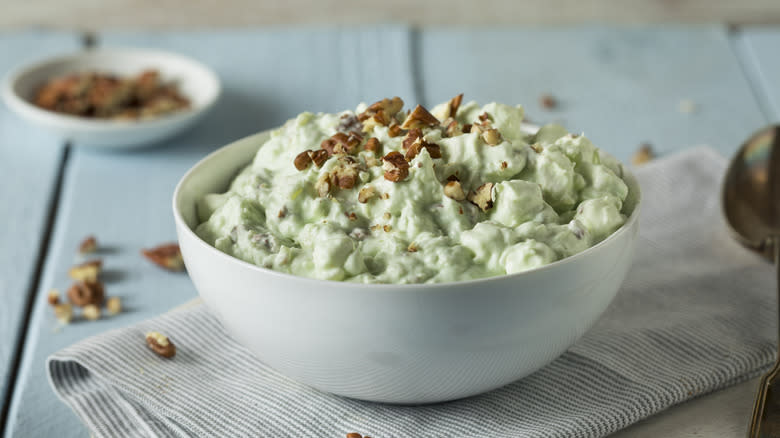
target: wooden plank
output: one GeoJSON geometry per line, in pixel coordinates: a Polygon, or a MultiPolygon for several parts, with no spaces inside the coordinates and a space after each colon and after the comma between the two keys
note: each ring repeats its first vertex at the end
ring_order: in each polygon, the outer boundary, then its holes
{"type": "Polygon", "coordinates": [[[780,28],[747,28],[738,35],[738,42],[744,50],[744,59],[747,71],[753,75],[757,97],[762,102],[767,118],[774,122],[780,121],[780,57],[778,57],[778,47],[780,47],[780,28]]]}
{"type": "Polygon", "coordinates": [[[0,27],[42,25],[83,29],[114,29],[118,27],[148,29],[182,29],[269,25],[273,26],[295,24],[371,24],[392,22],[409,23],[420,26],[471,26],[571,24],[601,22],[622,24],[629,23],[705,23],[722,22],[742,24],[749,23],[780,23],[780,6],[776,0],[745,0],[738,2],[727,0],[624,0],[617,6],[612,0],[492,0],[488,2],[437,0],[397,0],[390,2],[370,2],[359,0],[293,0],[266,2],[247,0],[229,0],[217,2],[209,0],[167,0],[150,8],[145,0],[117,0],[109,2],[98,0],[70,0],[67,8],[60,8],[58,0],[40,0],[33,2],[17,0],[0,17],[0,27]],[[56,8],[57,14],[49,13],[56,8]]]}
{"type": "Polygon", "coordinates": [[[424,101],[429,104],[437,103],[459,92],[465,92],[465,99],[525,104],[527,115],[535,122],[562,121],[567,128],[585,133],[594,143],[623,160],[628,160],[641,142],[649,142],[662,154],[688,146],[708,144],[727,155],[734,151],[747,134],[763,124],[764,120],[733,52],[725,29],[718,27],[687,28],[669,27],[636,29],[624,28],[583,27],[569,30],[499,30],[475,33],[442,30],[421,33],[419,59],[424,101]],[[559,108],[552,111],[543,110],[538,99],[544,93],[551,93],[560,103],[559,108]],[[679,107],[687,99],[696,107],[693,113],[682,112],[679,107]]]}
{"type": "MultiPolygon", "coordinates": [[[[4,105],[0,105],[0,205],[2,209],[0,224],[0,330],[0,406],[5,406],[12,385],[10,381],[23,326],[26,320],[28,300],[34,283],[42,241],[45,234],[58,173],[63,157],[62,142],[55,138],[22,121],[4,105]]],[[[75,50],[78,46],[78,40],[74,34],[54,32],[22,32],[18,33],[0,33],[0,76],[4,76],[12,69],[23,63],[55,53],[75,50]]]]}
{"type": "Polygon", "coordinates": [[[273,127],[304,110],[335,111],[354,107],[357,102],[397,94],[412,101],[414,92],[408,53],[409,35],[405,28],[381,27],[361,30],[290,30],[201,33],[113,34],[100,38],[101,45],[154,47],[178,52],[198,58],[215,69],[223,81],[225,94],[213,112],[195,129],[170,141],[165,146],[129,153],[107,154],[75,149],[67,171],[51,254],[46,264],[20,374],[20,388],[12,402],[9,436],[36,436],[83,437],[85,431],[76,418],[51,392],[42,364],[48,355],[87,336],[154,316],[197,295],[186,274],[172,274],[153,267],[139,256],[140,248],[176,239],[170,204],[174,185],[189,167],[212,150],[242,136],[273,127]],[[107,284],[107,294],[121,296],[128,310],[120,315],[95,322],[76,322],[57,332],[51,311],[45,304],[45,291],[52,286],[67,286],[67,270],[74,261],[74,249],[82,237],[93,232],[109,250],[102,255],[111,280],[107,284]]]}

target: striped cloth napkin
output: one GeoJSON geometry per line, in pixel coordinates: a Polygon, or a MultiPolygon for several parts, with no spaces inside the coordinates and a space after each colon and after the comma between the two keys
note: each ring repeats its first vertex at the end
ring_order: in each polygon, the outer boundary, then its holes
{"type": "Polygon", "coordinates": [[[735,243],[726,232],[719,206],[719,183],[726,161],[709,148],[698,148],[647,164],[636,170],[643,192],[642,222],[635,263],[616,299],[594,328],[564,355],[531,376],[487,394],[443,404],[411,407],[362,402],[319,392],[277,374],[227,337],[220,325],[202,305],[175,311],[139,324],[90,338],[50,356],[47,364],[50,381],[56,393],[98,437],[174,436],[199,437],[343,437],[350,431],[378,438],[437,437],[601,437],[681,402],[755,376],[774,359],[774,294],[772,266],[735,243]],[[179,349],[174,360],[163,360],[151,353],[144,344],[144,333],[155,329],[168,334],[179,349]]]}

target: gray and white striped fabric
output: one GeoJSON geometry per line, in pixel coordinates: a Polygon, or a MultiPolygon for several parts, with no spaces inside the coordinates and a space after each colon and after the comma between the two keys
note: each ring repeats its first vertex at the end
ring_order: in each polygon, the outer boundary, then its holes
{"type": "Polygon", "coordinates": [[[173,436],[274,437],[342,437],[348,432],[357,432],[377,438],[404,437],[601,437],[678,403],[757,375],[772,361],[774,353],[773,267],[731,241],[720,215],[718,188],[725,161],[708,148],[698,148],[646,165],[637,170],[644,196],[641,230],[635,262],[624,285],[611,307],[592,330],[563,356],[530,377],[484,395],[444,404],[413,407],[392,406],[356,401],[325,394],[296,383],[272,371],[231,340],[203,306],[175,311],[129,328],[113,331],[86,340],[50,356],[47,366],[53,388],[97,437],[173,436]],[[144,344],[144,332],[151,330],[165,332],[175,341],[178,351],[174,360],[162,360],[150,352],[144,344]]]}

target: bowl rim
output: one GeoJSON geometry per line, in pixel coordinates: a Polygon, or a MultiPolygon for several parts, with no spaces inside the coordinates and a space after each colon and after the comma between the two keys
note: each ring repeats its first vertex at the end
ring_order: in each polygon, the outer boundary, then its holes
{"type": "MultiPolygon", "coordinates": [[[[253,264],[223,252],[203,240],[187,224],[177,206],[183,188],[195,172],[217,156],[233,148],[237,148],[247,142],[251,142],[264,136],[268,136],[274,129],[269,129],[241,138],[221,147],[210,153],[196,163],[184,174],[175,187],[172,199],[172,206],[174,218],[178,230],[180,230],[211,254],[263,274],[275,276],[282,280],[295,281],[316,284],[326,283],[350,289],[354,288],[383,290],[396,289],[418,290],[422,289],[439,290],[455,286],[465,286],[473,284],[486,284],[502,281],[510,281],[516,278],[559,268],[587,256],[598,248],[606,246],[624,234],[629,233],[634,226],[638,222],[642,201],[641,189],[635,175],[621,162],[623,173],[622,179],[628,183],[630,189],[636,189],[636,200],[634,209],[622,226],[600,242],[578,253],[539,267],[515,273],[473,279],[436,283],[363,283],[344,281],[317,279],[278,271],[253,264]]],[[[524,124],[537,130],[538,126],[524,124]]]]}
{"type": "Polygon", "coordinates": [[[37,121],[52,125],[66,126],[72,129],[107,132],[121,129],[152,128],[178,122],[192,118],[212,107],[222,94],[222,84],[215,71],[203,63],[189,56],[163,50],[139,47],[102,47],[94,49],[85,50],[42,57],[16,67],[6,74],[0,87],[0,94],[8,106],[16,112],[34,117],[37,121]],[[93,57],[101,55],[136,57],[154,55],[177,59],[190,65],[188,69],[193,68],[201,71],[214,86],[214,91],[204,102],[181,111],[147,119],[122,120],[90,118],[60,113],[40,108],[16,92],[15,86],[23,77],[53,64],[93,57]]]}

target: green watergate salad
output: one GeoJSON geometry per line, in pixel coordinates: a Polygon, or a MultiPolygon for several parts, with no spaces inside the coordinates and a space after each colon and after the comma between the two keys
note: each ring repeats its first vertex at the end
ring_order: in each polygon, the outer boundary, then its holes
{"type": "Polygon", "coordinates": [[[252,163],[236,176],[226,193],[205,195],[197,204],[201,224],[195,230],[200,237],[223,252],[256,265],[291,274],[319,279],[369,283],[441,283],[509,274],[545,265],[585,250],[606,238],[626,221],[623,206],[628,194],[621,163],[596,148],[586,137],[570,133],[558,125],[546,125],[532,136],[522,130],[523,107],[492,103],[481,106],[474,102],[463,104],[461,95],[428,111],[421,106],[404,112],[402,99],[396,97],[335,114],[302,113],[271,133],[270,138],[260,147],[252,163]]]}

